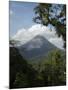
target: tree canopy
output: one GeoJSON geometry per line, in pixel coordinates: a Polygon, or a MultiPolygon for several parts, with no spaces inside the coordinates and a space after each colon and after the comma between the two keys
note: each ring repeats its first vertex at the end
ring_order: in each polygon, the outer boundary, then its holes
{"type": "Polygon", "coordinates": [[[48,26],[49,25],[50,25],[54,26],[59,37],[61,34],[64,41],[64,49],[66,46],[66,5],[62,4],[50,4],[40,3],[34,8],[35,16],[33,19],[34,22],[48,26]]]}

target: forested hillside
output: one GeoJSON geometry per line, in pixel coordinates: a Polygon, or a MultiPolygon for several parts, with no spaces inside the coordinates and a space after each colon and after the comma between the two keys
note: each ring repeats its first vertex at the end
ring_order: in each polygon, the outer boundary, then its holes
{"type": "Polygon", "coordinates": [[[52,86],[61,85],[65,85],[66,83],[66,75],[65,71],[66,73],[65,60],[62,58],[64,57],[61,52],[60,52],[57,50],[53,51],[50,53],[49,54],[47,59],[47,61],[45,57],[45,59],[40,62],[42,63],[37,63],[37,67],[34,66],[34,64],[29,64],[28,65],[27,60],[24,59],[19,53],[18,49],[14,47],[10,47],[10,88],[17,88],[28,87],[32,87],[47,86],[52,86]]]}
{"type": "Polygon", "coordinates": [[[28,64],[26,60],[20,55],[17,49],[18,48],[12,47],[10,47],[10,88],[24,87],[28,87],[33,85],[33,81],[34,81],[36,76],[36,72],[32,67],[32,66],[28,64]]]}

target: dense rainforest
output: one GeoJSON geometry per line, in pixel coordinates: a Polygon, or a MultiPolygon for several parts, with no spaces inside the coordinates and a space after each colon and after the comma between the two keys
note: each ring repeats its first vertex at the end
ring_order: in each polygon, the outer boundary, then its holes
{"type": "Polygon", "coordinates": [[[28,63],[27,60],[24,59],[20,54],[17,48],[15,47],[10,47],[10,88],[19,88],[36,87],[49,86],[64,85],[66,84],[66,69],[65,65],[66,67],[65,56],[61,51],[57,50],[55,50],[49,53],[47,58],[43,58],[45,59],[41,61],[43,62],[37,64],[37,68],[35,64],[28,63]]]}

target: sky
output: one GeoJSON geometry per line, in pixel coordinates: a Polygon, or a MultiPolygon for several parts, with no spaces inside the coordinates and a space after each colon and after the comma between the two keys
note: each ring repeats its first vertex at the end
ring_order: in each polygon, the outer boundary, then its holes
{"type": "Polygon", "coordinates": [[[9,3],[9,12],[10,26],[10,36],[14,35],[17,31],[23,27],[24,28],[28,28],[35,24],[32,20],[35,15],[34,14],[34,9],[37,4],[38,3],[32,3],[26,2],[28,3],[23,2],[11,1],[9,3]]]}
{"type": "Polygon", "coordinates": [[[22,44],[25,44],[26,43],[37,35],[41,35],[46,38],[46,39],[57,47],[61,49],[63,49],[63,40],[61,35],[61,37],[57,37],[59,36],[57,35],[54,27],[51,27],[51,29],[49,25],[48,27],[38,24],[34,23],[33,20],[34,15],[35,16],[34,12],[34,8],[36,7],[38,3],[26,2],[20,2],[14,1],[10,1],[9,4],[9,14],[10,22],[9,20],[10,30],[10,37],[12,37],[12,39],[21,41],[22,44]]]}

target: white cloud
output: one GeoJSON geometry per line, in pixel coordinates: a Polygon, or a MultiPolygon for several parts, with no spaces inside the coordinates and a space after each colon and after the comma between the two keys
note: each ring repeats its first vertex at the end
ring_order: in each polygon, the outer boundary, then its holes
{"type": "Polygon", "coordinates": [[[62,37],[56,37],[54,38],[50,38],[49,41],[57,47],[61,49],[63,49],[63,44],[64,46],[62,37]]]}
{"type": "Polygon", "coordinates": [[[49,28],[45,26],[41,26],[40,24],[35,24],[37,25],[34,25],[30,28],[26,30],[27,29],[23,29],[19,30],[18,31],[13,37],[13,39],[21,41],[22,44],[25,44],[26,43],[33,38],[38,35],[41,35],[45,37],[46,39],[59,48],[63,49],[63,42],[62,37],[58,37],[55,30],[54,29],[50,30],[49,28]]]}

